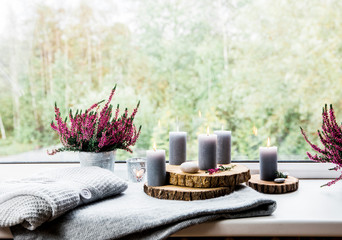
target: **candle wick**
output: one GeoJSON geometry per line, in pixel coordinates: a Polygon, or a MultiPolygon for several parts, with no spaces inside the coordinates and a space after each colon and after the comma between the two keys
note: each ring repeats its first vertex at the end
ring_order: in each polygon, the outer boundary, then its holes
{"type": "Polygon", "coordinates": [[[179,130],[179,120],[177,115],[176,119],[177,129],[177,133],[179,130]]]}

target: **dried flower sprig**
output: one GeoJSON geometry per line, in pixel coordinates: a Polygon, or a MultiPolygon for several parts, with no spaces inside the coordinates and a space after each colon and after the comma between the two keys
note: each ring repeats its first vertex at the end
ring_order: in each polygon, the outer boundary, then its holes
{"type": "MultiPolygon", "coordinates": [[[[340,127],[336,121],[334,110],[331,104],[329,111],[326,104],[322,112],[322,120],[323,118],[322,127],[322,131],[318,130],[318,136],[323,146],[323,148],[318,147],[318,146],[310,142],[307,136],[302,128],[300,128],[303,136],[306,141],[311,147],[315,151],[321,155],[313,155],[309,152],[307,152],[307,156],[312,160],[317,162],[326,163],[332,163],[336,165],[334,168],[328,169],[338,171],[342,168],[342,124],[340,127]]],[[[342,179],[342,174],[338,178],[321,186],[330,186],[338,181],[342,179]]]]}
{"type": "Polygon", "coordinates": [[[113,115],[113,107],[110,103],[116,90],[116,85],[112,90],[108,100],[100,112],[99,111],[100,104],[105,101],[104,100],[93,105],[82,113],[82,111],[77,110],[74,115],[71,109],[69,113],[70,124],[67,123],[68,117],[63,121],[60,110],[55,103],[55,122],[51,121],[51,128],[58,133],[61,144],[64,146],[47,153],[52,155],[62,151],[74,151],[97,152],[101,152],[110,151],[118,149],[122,149],[132,153],[131,146],[134,146],[141,132],[141,125],[137,131],[137,129],[133,122],[139,108],[140,102],[136,106],[131,115],[128,115],[127,107],[121,116],[119,116],[120,109],[118,104],[113,115]]]}
{"type": "Polygon", "coordinates": [[[222,165],[221,165],[217,168],[213,169],[209,169],[205,172],[208,173],[210,174],[208,175],[211,175],[218,172],[229,171],[235,167],[237,165],[233,165],[229,167],[225,167],[222,165]]]}

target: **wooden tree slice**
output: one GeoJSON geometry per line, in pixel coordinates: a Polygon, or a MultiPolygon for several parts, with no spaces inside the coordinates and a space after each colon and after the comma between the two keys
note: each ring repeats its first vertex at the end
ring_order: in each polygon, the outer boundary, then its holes
{"type": "Polygon", "coordinates": [[[299,181],[296,177],[289,176],[286,178],[284,183],[276,183],[272,181],[266,181],[260,180],[260,175],[258,174],[256,175],[252,175],[250,180],[247,183],[247,185],[256,190],[263,193],[276,194],[280,194],[285,193],[292,192],[297,190],[299,185],[299,181]]]}
{"type": "Polygon", "coordinates": [[[189,187],[200,188],[211,188],[220,187],[235,186],[241,183],[247,182],[250,178],[250,170],[246,167],[240,164],[223,164],[224,167],[230,167],[233,165],[235,165],[235,167],[228,171],[219,172],[211,175],[207,173],[203,170],[201,170],[197,173],[185,173],[180,170],[180,166],[172,165],[167,165],[166,168],[168,182],[173,185],[189,187]]]}
{"type": "Polygon", "coordinates": [[[155,187],[149,186],[145,182],[144,187],[144,192],[149,196],[161,199],[176,200],[190,201],[197,200],[203,200],[223,196],[229,194],[235,190],[235,186],[224,187],[212,188],[193,188],[170,185],[168,185],[155,187]]]}

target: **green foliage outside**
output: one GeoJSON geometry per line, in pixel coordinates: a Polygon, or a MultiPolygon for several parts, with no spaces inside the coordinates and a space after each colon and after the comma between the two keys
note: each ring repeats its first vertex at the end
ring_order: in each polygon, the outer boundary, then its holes
{"type": "MultiPolygon", "coordinates": [[[[271,136],[272,144],[278,146],[281,160],[305,159],[305,152],[309,149],[299,131],[299,126],[303,127],[309,135],[314,135],[321,123],[321,108],[326,102],[334,105],[338,119],[342,119],[342,26],[342,1],[236,1],[214,0],[190,1],[147,0],[131,1],[108,1],[108,6],[98,7],[96,1],[83,1],[78,8],[57,8],[41,3],[27,10],[35,13],[22,25],[12,23],[10,32],[0,37],[0,119],[2,119],[7,139],[0,139],[0,156],[58,144],[58,138],[49,125],[54,116],[53,108],[55,100],[65,115],[69,108],[85,108],[105,98],[116,82],[118,86],[113,102],[133,110],[137,101],[142,101],[135,123],[143,126],[141,135],[134,149],[134,155],[143,155],[155,140],[159,148],[168,150],[168,132],[176,130],[177,118],[180,130],[188,132],[188,159],[197,159],[197,135],[204,132],[208,124],[212,130],[224,128],[233,131],[233,159],[257,159],[259,146],[265,145],[267,137],[271,136]],[[127,14],[131,19],[122,21],[118,16],[127,14]],[[253,136],[253,126],[258,127],[258,136],[253,136]],[[119,8],[123,3],[128,9],[119,8]],[[202,118],[197,114],[201,110],[202,118]]],[[[132,155],[119,151],[118,158],[124,160],[132,155]]]]}

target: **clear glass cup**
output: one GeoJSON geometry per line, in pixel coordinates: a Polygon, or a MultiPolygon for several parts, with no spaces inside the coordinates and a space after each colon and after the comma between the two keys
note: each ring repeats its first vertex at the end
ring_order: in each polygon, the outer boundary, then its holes
{"type": "Polygon", "coordinates": [[[146,173],[146,158],[131,158],[126,160],[127,164],[128,178],[129,182],[139,183],[144,181],[146,173]]]}

